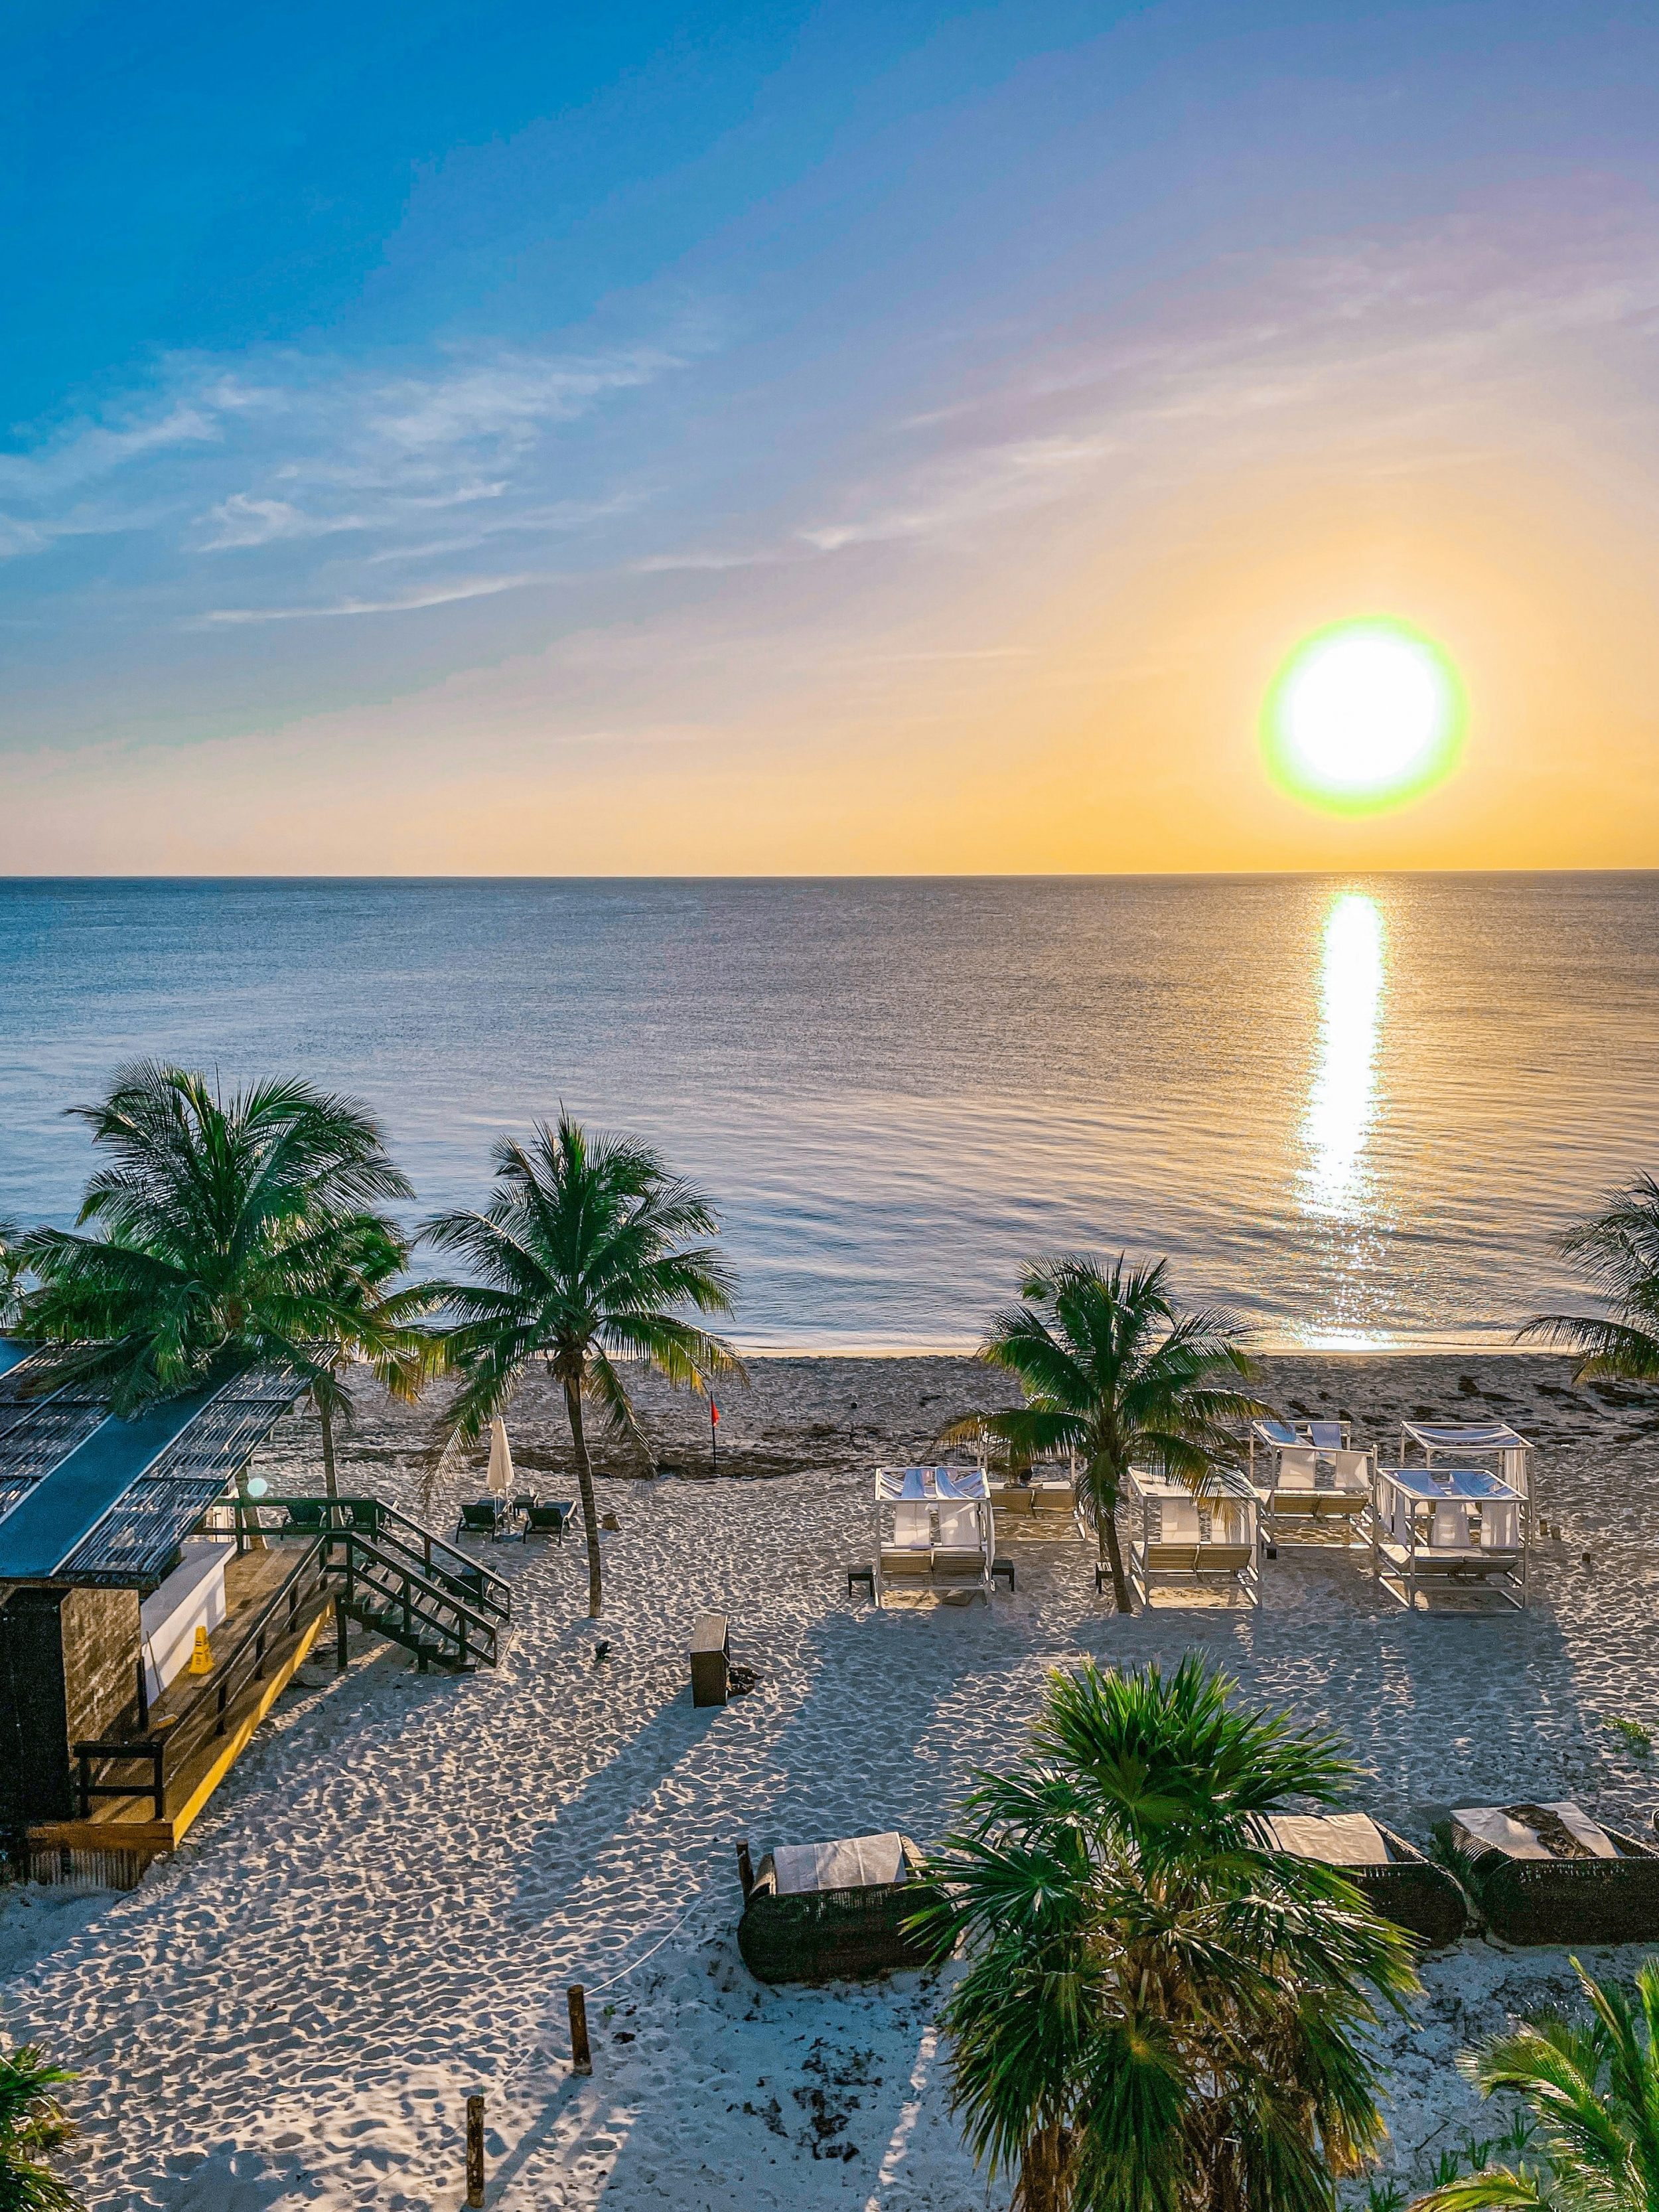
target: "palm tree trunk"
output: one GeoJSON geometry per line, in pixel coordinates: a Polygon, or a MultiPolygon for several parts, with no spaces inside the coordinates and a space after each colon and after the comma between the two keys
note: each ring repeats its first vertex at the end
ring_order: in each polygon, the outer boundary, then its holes
{"type": "Polygon", "coordinates": [[[331,1500],[338,1496],[337,1491],[331,1411],[325,1399],[319,1407],[321,1426],[323,1454],[326,1495],[331,1500]]]}
{"type": "Polygon", "coordinates": [[[1057,2124],[1038,2130],[1023,2148],[1017,2201],[1020,2212],[1065,2212],[1072,2194],[1066,2184],[1064,2132],[1057,2124]]]}
{"type": "Polygon", "coordinates": [[[579,1387],[567,1379],[564,1382],[565,1399],[575,1454],[579,1491],[582,1507],[587,1552],[589,1586],[589,1618],[599,1618],[602,1610],[602,1589],[598,1511],[589,1457],[586,1444],[579,1387]]]}
{"type": "Polygon", "coordinates": [[[1129,1614],[1132,1607],[1115,1517],[1119,1486],[1115,1480],[1095,1494],[1095,1516],[1101,1557],[1109,1562],[1116,1609],[1121,1614],[1129,1614]]]}

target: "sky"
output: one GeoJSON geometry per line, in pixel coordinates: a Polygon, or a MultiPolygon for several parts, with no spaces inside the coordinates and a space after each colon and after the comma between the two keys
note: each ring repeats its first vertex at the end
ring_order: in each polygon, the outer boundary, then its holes
{"type": "Polygon", "coordinates": [[[786,874],[1650,866],[1659,863],[1659,15],[1650,6],[1185,0],[1185,4],[617,4],[94,5],[11,0],[0,105],[7,280],[0,294],[0,871],[7,873],[786,874]],[[1338,818],[1278,787],[1262,764],[1261,702],[1297,641],[1329,623],[1382,613],[1428,632],[1461,672],[1468,730],[1457,771],[1396,811],[1338,818]]]}

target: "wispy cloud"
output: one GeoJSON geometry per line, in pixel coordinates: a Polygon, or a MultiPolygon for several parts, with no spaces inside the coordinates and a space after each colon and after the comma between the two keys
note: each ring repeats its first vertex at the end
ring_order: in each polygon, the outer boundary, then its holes
{"type": "Polygon", "coordinates": [[[514,587],[496,574],[453,579],[453,564],[498,538],[563,537],[633,510],[647,496],[641,483],[593,481],[619,466],[571,443],[567,433],[599,408],[672,376],[689,355],[659,344],[581,355],[453,348],[414,366],[356,363],[286,351],[229,363],[183,356],[165,362],[149,392],[112,400],[100,418],[64,421],[0,461],[0,557],[20,562],[50,551],[69,536],[141,532],[147,538],[145,618],[154,619],[158,574],[171,580],[179,619],[191,627],[435,605],[514,587]],[[395,597],[362,586],[384,564],[449,563],[449,571],[395,597]],[[238,575],[236,605],[212,605],[225,586],[221,572],[238,575]]]}
{"type": "Polygon", "coordinates": [[[896,428],[897,465],[845,489],[833,513],[802,523],[796,543],[822,555],[905,540],[979,544],[1002,517],[1262,457],[1369,444],[1380,470],[1396,468],[1407,441],[1456,441],[1472,453],[1490,450],[1491,416],[1523,386],[1534,397],[1554,377],[1601,373],[1609,354],[1649,349],[1659,330],[1659,241],[1650,227],[1615,216],[1559,225],[1553,237],[1507,221],[1457,221],[1420,236],[1363,241],[1341,252],[1232,265],[1230,283],[1166,307],[1162,331],[1068,343],[968,398],[908,416],[896,428]]]}
{"type": "Polygon", "coordinates": [[[231,626],[413,611],[454,602],[492,596],[551,580],[543,574],[520,574],[473,578],[416,587],[403,594],[379,599],[347,599],[326,604],[212,610],[199,619],[204,626],[231,626]]]}

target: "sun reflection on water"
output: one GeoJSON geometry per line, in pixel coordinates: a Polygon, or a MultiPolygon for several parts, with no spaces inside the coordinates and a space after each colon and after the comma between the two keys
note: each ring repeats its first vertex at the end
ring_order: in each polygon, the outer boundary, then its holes
{"type": "Polygon", "coordinates": [[[1364,1217],[1367,1180],[1365,1153],[1376,1113],[1376,1065],[1385,978],[1383,923],[1376,901],[1362,892],[1344,892],[1334,900],[1326,918],[1321,975],[1321,1016],[1318,1058],[1301,1134],[1308,1158],[1303,1184],[1305,1210],[1328,1219],[1354,1223],[1364,1217]]]}

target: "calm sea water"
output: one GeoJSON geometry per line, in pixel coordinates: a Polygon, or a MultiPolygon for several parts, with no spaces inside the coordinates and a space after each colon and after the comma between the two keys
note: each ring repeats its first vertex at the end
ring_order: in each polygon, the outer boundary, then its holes
{"type": "Polygon", "coordinates": [[[364,1097],[381,1113],[426,1207],[482,1200],[492,1137],[556,1108],[647,1134],[712,1189],[744,1281],[736,1335],[751,1347],[901,1348],[970,1344],[1025,1255],[1074,1248],[1169,1254],[1186,1295],[1231,1299],[1270,1341],[1340,1345],[1503,1342],[1517,1317],[1566,1290],[1549,1238],[1607,1187],[1659,1161],[1659,876],[808,882],[15,882],[0,885],[0,1215],[68,1222],[92,1154],[64,1106],[94,1096],[124,1060],[150,1054],[219,1068],[227,1081],[289,1070],[364,1097]]]}

